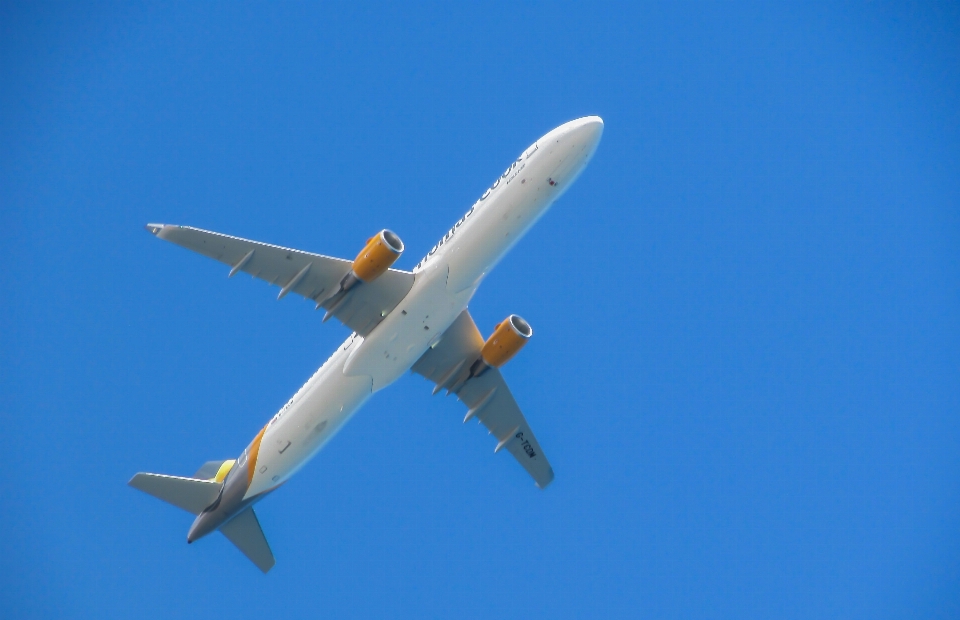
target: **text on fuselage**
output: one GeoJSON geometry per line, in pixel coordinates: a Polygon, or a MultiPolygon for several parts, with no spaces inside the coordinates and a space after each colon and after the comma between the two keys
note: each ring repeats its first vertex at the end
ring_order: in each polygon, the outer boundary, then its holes
{"type": "Polygon", "coordinates": [[[454,236],[458,230],[476,210],[501,184],[506,185],[513,181],[525,166],[525,160],[530,158],[538,149],[536,143],[530,150],[524,153],[507,168],[459,220],[453,226],[444,236],[413,269],[414,273],[422,268],[436,252],[454,236]]]}

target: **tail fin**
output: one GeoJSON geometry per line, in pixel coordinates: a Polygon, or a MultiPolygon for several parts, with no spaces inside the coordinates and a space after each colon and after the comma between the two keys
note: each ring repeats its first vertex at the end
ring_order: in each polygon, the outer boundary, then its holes
{"type": "Polygon", "coordinates": [[[209,480],[215,478],[222,464],[227,461],[221,460],[219,461],[209,461],[203,464],[192,477],[198,479],[209,480]]]}
{"type": "Polygon", "coordinates": [[[195,515],[199,514],[216,500],[223,484],[212,480],[204,480],[148,473],[138,473],[127,483],[132,487],[142,491],[189,512],[195,515]]]}
{"type": "Polygon", "coordinates": [[[206,480],[213,480],[217,482],[223,482],[226,476],[234,465],[236,461],[231,459],[230,460],[208,461],[191,477],[206,480]]]}
{"type": "Polygon", "coordinates": [[[266,573],[275,565],[275,559],[252,507],[249,507],[220,528],[221,532],[247,557],[262,571],[266,573]]]}

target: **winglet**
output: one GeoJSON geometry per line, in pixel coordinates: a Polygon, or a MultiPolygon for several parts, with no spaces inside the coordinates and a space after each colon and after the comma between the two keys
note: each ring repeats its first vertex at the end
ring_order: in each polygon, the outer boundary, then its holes
{"type": "Polygon", "coordinates": [[[536,485],[540,490],[544,490],[555,478],[554,471],[552,467],[550,467],[546,475],[540,480],[535,480],[536,485]]]}
{"type": "Polygon", "coordinates": [[[145,226],[145,229],[155,235],[159,233],[165,226],[165,224],[149,223],[145,226]]]}

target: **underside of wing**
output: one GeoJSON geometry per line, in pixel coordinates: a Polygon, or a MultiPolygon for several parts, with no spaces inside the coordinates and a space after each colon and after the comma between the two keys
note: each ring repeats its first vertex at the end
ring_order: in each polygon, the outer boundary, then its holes
{"type": "MultiPolygon", "coordinates": [[[[332,298],[351,269],[351,261],[282,247],[185,226],[158,224],[147,224],[147,230],[158,237],[224,263],[231,268],[230,277],[241,271],[281,288],[278,299],[294,292],[316,303],[319,308],[332,298]]],[[[366,336],[406,296],[415,281],[411,272],[389,269],[374,280],[355,287],[345,296],[338,296],[336,306],[329,308],[329,313],[362,336],[366,336]]]]}
{"type": "Polygon", "coordinates": [[[436,384],[434,394],[445,388],[455,393],[468,408],[464,423],[475,418],[484,425],[497,440],[495,451],[508,450],[533,478],[539,488],[544,489],[554,478],[554,472],[499,370],[491,367],[478,376],[470,376],[470,366],[479,358],[484,341],[471,316],[465,310],[443,335],[437,345],[427,351],[411,369],[436,384]]]}

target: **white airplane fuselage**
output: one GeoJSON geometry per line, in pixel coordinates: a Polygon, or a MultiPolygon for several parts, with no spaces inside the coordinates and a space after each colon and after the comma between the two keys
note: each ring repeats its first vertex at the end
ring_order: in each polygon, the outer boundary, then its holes
{"type": "Polygon", "coordinates": [[[604,127],[599,117],[586,117],[564,124],[545,135],[524,151],[414,269],[415,281],[407,296],[365,338],[353,333],[266,425],[238,460],[224,481],[223,499],[197,517],[188,535],[189,543],[219,528],[239,512],[288,480],[330,440],[373,393],[390,385],[410,369],[425,352],[442,338],[444,332],[467,306],[485,276],[573,182],[594,154],[604,127]]]}

